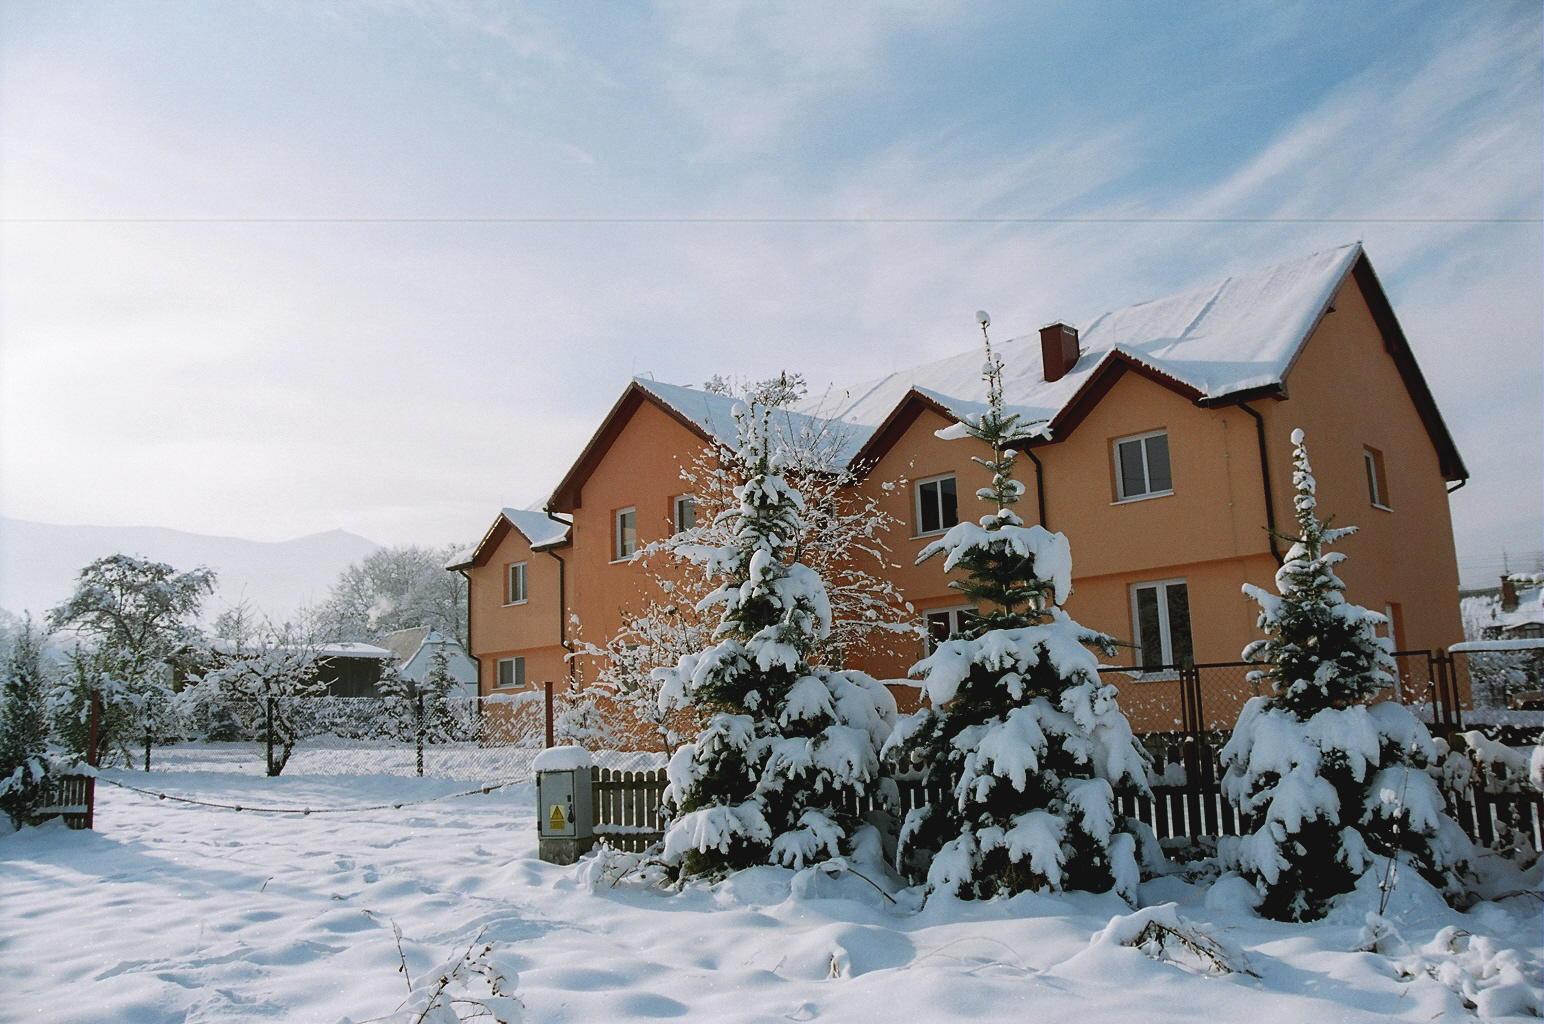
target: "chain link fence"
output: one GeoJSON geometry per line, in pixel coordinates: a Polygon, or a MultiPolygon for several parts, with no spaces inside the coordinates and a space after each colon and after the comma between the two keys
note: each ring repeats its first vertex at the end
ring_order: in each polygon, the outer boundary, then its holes
{"type": "Polygon", "coordinates": [[[241,774],[422,776],[483,783],[518,781],[532,776],[532,762],[549,740],[590,748],[600,764],[634,771],[664,764],[663,746],[651,741],[650,728],[601,695],[563,690],[552,695],[550,709],[544,691],[530,691],[512,695],[437,698],[294,696],[229,702],[180,714],[162,733],[174,740],[156,745],[149,760],[151,772],[232,772],[241,774]]]}

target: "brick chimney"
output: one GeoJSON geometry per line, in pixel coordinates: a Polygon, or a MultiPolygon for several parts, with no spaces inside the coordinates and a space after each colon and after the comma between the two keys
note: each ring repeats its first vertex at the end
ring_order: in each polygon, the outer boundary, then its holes
{"type": "Polygon", "coordinates": [[[1511,612],[1516,610],[1518,605],[1518,598],[1515,582],[1510,575],[1502,575],[1500,591],[1501,608],[1502,612],[1511,612]]]}
{"type": "Polygon", "coordinates": [[[1040,333],[1045,381],[1052,382],[1059,380],[1075,365],[1079,356],[1078,333],[1076,329],[1063,323],[1058,322],[1041,328],[1040,333]]]}

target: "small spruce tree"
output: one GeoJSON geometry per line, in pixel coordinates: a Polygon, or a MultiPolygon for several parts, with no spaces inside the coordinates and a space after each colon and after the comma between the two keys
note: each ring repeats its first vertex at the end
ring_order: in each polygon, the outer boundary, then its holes
{"type": "Polygon", "coordinates": [[[0,811],[6,812],[18,828],[25,823],[40,800],[49,765],[47,750],[49,732],[41,654],[41,643],[30,616],[17,635],[0,669],[0,811]]]}
{"type": "Polygon", "coordinates": [[[1401,703],[1374,700],[1393,686],[1397,670],[1390,641],[1376,634],[1386,617],[1348,602],[1335,568],[1346,556],[1326,549],[1356,528],[1330,528],[1318,519],[1316,489],[1301,429],[1292,431],[1297,536],[1275,578],[1277,595],[1246,583],[1243,591],[1262,607],[1258,623],[1265,636],[1246,647],[1243,658],[1261,665],[1249,677],[1269,690],[1247,702],[1222,753],[1225,792],[1257,826],[1251,835],[1224,840],[1220,848],[1224,861],[1257,886],[1262,914],[1278,919],[1299,920],[1321,917],[1332,897],[1350,891],[1367,869],[1393,858],[1411,865],[1439,887],[1455,888],[1470,844],[1446,813],[1434,779],[1425,770],[1437,753],[1426,727],[1401,703]]]}
{"type": "Polygon", "coordinates": [[[894,723],[895,702],[886,688],[861,672],[835,670],[810,664],[809,654],[831,629],[830,605],[820,575],[790,558],[801,529],[802,496],[782,475],[765,407],[735,407],[739,438],[737,458],[743,482],[735,491],[737,502],[717,518],[731,530],[728,545],[695,548],[692,555],[723,582],[698,607],[722,610],[714,647],[682,657],[674,668],[657,669],[662,709],[691,705],[707,719],[695,741],[683,745],[670,760],[668,801],[674,812],[664,840],[664,858],[686,876],[717,877],[734,870],[768,862],[797,868],[851,852],[859,821],[855,800],[880,780],[880,748],[894,723]]]}
{"type": "Polygon", "coordinates": [[[1117,704],[1115,688],[1102,683],[1090,644],[1109,650],[1111,639],[1077,624],[1059,607],[1070,594],[1070,548],[1064,535],[1024,524],[1012,508],[1025,488],[1013,475],[1016,445],[1035,432],[1004,407],[1000,361],[991,349],[986,314],[978,314],[985,340],[988,410],[939,433],[946,438],[972,437],[990,446],[991,456],[974,460],[992,472],[992,483],[976,495],[994,507],[977,522],[962,521],[919,553],[918,563],[944,554],[944,569],[966,573],[949,584],[974,602],[978,609],[959,638],[943,641],[911,671],[921,674],[928,706],[902,721],[887,745],[886,756],[899,772],[917,773],[925,784],[943,783],[949,794],[944,803],[910,810],[902,825],[897,851],[897,869],[933,890],[979,898],[1034,889],[1116,890],[1130,900],[1137,894],[1139,823],[1116,810],[1118,794],[1146,792],[1146,759],[1117,704]]]}

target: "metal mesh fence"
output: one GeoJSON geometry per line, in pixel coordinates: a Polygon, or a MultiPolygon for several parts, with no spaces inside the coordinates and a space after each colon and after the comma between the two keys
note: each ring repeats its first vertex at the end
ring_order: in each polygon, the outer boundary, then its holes
{"type": "MultiPolygon", "coordinates": [[[[178,739],[153,748],[151,771],[210,771],[266,775],[272,757],[281,760],[284,775],[419,775],[476,782],[506,782],[531,777],[533,760],[546,744],[548,708],[542,691],[517,694],[425,700],[385,697],[288,697],[229,703],[183,715],[165,731],[178,739]]],[[[589,747],[602,765],[633,770],[663,765],[664,751],[645,749],[653,744],[648,725],[632,718],[623,707],[596,695],[569,691],[554,694],[552,712],[554,740],[589,747]]]]}

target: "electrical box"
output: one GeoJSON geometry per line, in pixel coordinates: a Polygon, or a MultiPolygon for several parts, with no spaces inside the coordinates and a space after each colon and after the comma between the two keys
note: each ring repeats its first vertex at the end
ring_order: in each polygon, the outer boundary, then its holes
{"type": "Polygon", "coordinates": [[[540,757],[536,766],[537,802],[536,806],[540,857],[544,861],[562,864],[574,862],[594,845],[594,818],[592,776],[589,760],[586,755],[580,763],[560,757],[547,758],[548,762],[563,764],[560,768],[543,767],[540,757]]]}

